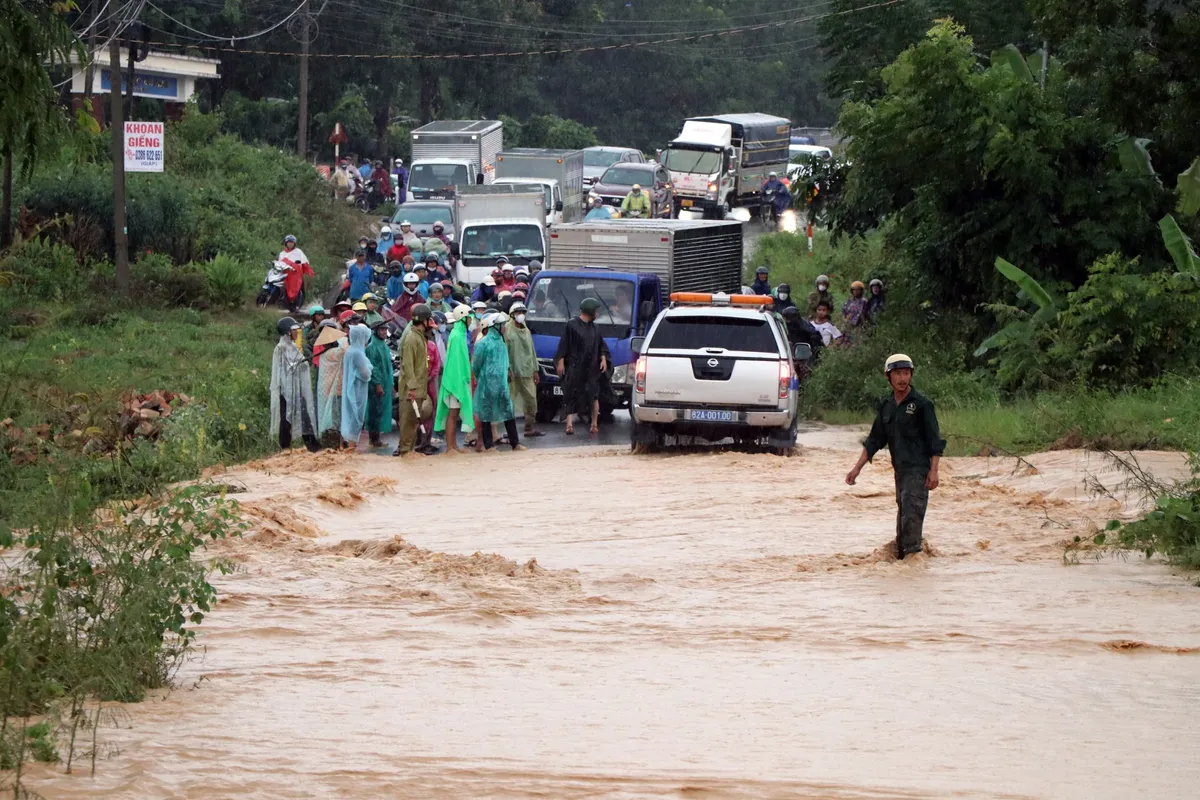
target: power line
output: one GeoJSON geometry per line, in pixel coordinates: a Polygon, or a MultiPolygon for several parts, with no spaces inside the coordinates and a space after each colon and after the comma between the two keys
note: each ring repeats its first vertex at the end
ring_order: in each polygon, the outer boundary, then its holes
{"type": "Polygon", "coordinates": [[[217,36],[194,28],[174,18],[153,3],[146,0],[146,4],[154,9],[166,19],[193,33],[198,34],[208,40],[234,42],[257,38],[272,32],[289,22],[295,16],[305,7],[305,2],[302,0],[298,6],[282,20],[263,30],[251,34],[239,36],[217,36]]]}
{"type": "MultiPolygon", "coordinates": [[[[474,53],[425,54],[417,53],[405,54],[389,53],[377,54],[356,52],[344,53],[309,53],[312,58],[367,60],[464,60],[570,54],[629,49],[684,42],[692,42],[769,29],[786,27],[900,4],[906,0],[884,0],[868,5],[804,17],[702,33],[669,36],[650,40],[521,51],[506,51],[474,53]]],[[[298,51],[249,50],[238,50],[239,54],[282,56],[300,56],[298,51]]],[[[179,45],[196,49],[219,50],[218,47],[202,45],[179,45]]],[[[242,37],[213,37],[218,41],[235,41],[242,37]]]]}

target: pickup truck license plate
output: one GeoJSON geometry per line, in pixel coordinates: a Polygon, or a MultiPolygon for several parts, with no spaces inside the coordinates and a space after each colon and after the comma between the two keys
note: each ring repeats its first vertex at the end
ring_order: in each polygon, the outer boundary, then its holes
{"type": "Polygon", "coordinates": [[[683,199],[681,202],[681,206],[686,207],[693,207],[693,200],[683,199]]]}
{"type": "Polygon", "coordinates": [[[702,410],[703,409],[690,409],[688,412],[688,419],[694,421],[721,422],[732,422],[736,421],[736,412],[730,411],[702,410]]]}
{"type": "Polygon", "coordinates": [[[563,390],[560,385],[556,385],[552,387],[552,394],[555,396],[563,396],[563,390]]]}

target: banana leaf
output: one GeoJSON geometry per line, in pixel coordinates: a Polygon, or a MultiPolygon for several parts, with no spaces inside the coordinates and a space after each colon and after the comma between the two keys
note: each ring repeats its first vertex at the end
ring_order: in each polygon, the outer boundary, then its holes
{"type": "Polygon", "coordinates": [[[1200,277],[1200,259],[1195,252],[1188,238],[1171,215],[1166,215],[1160,220],[1159,225],[1164,243],[1180,272],[1200,277]]]}
{"type": "Polygon", "coordinates": [[[1029,333],[1032,326],[1029,321],[1023,321],[1012,322],[984,341],[979,346],[974,352],[975,357],[984,356],[989,350],[1001,348],[1029,333]]]}
{"type": "Polygon", "coordinates": [[[1055,306],[1054,302],[1049,294],[1037,281],[1022,270],[1001,257],[997,257],[995,263],[996,269],[1007,278],[1017,284],[1020,289],[1042,309],[1055,306]]]}
{"type": "Polygon", "coordinates": [[[1118,154],[1121,166],[1123,170],[1136,173],[1150,177],[1156,177],[1146,145],[1151,141],[1143,138],[1132,138],[1127,136],[1118,141],[1118,154]]]}
{"type": "Polygon", "coordinates": [[[991,57],[992,63],[1008,63],[1015,75],[1026,80],[1031,83],[1036,82],[1029,66],[1017,47],[1011,43],[1002,48],[992,52],[991,57]]]}
{"type": "Polygon", "coordinates": [[[1194,215],[1200,212],[1200,157],[1197,157],[1188,168],[1177,177],[1177,186],[1179,198],[1177,209],[1181,213],[1187,215],[1194,215]]]}

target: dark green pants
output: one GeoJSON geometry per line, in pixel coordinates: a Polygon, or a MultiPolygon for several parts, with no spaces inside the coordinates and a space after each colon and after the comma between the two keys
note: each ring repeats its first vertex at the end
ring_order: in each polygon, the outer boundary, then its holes
{"type": "Polygon", "coordinates": [[[895,484],[898,510],[897,515],[897,556],[902,559],[907,554],[921,552],[922,546],[923,523],[927,508],[929,492],[924,485],[928,471],[907,470],[895,472],[895,484]]]}

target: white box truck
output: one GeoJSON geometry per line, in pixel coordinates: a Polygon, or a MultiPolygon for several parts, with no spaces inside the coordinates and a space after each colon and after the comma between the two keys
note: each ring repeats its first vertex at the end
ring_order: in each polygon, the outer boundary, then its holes
{"type": "Polygon", "coordinates": [[[785,177],[789,159],[790,123],[789,119],[758,113],[744,113],[685,119],[680,135],[661,154],[660,160],[669,171],[675,191],[675,217],[680,209],[700,209],[707,218],[724,218],[735,205],[756,209],[762,202],[762,185],[772,170],[785,177]]]}
{"type": "Polygon", "coordinates": [[[409,196],[415,199],[446,198],[455,196],[456,187],[491,183],[495,174],[496,157],[503,148],[503,123],[495,120],[442,120],[429,123],[411,132],[411,163],[409,167],[409,196]]]}
{"type": "Polygon", "coordinates": [[[495,182],[542,187],[545,194],[546,223],[551,224],[575,221],[582,217],[583,195],[584,151],[580,150],[546,149],[541,148],[515,148],[501,152],[497,157],[495,182]]]}
{"type": "Polygon", "coordinates": [[[544,263],[546,256],[544,193],[540,188],[498,184],[462,187],[455,199],[460,253],[457,277],[474,286],[488,276],[495,267],[497,258],[505,255],[514,266],[526,265],[535,260],[544,263]]]}

